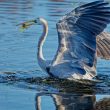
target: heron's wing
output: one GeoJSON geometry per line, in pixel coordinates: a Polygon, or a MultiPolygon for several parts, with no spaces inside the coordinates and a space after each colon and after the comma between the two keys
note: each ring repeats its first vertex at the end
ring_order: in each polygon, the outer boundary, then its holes
{"type": "Polygon", "coordinates": [[[97,57],[99,57],[105,59],[110,59],[110,33],[104,32],[103,32],[97,36],[97,57]]]}
{"type": "Polygon", "coordinates": [[[57,23],[58,37],[59,41],[59,45],[57,53],[53,61],[52,66],[50,70],[54,75],[59,77],[62,78],[66,78],[71,76],[75,73],[79,73],[84,75],[86,73],[91,71],[91,68],[93,68],[95,60],[96,48],[96,36],[102,32],[106,26],[110,21],[110,7],[109,7],[107,2],[102,1],[104,0],[99,0],[101,1],[98,1],[86,4],[74,9],[74,10],[67,14],[57,23]]]}

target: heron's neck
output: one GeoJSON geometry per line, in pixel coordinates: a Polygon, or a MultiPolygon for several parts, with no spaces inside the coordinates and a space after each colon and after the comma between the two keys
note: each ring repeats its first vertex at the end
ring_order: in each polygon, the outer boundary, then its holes
{"type": "Polygon", "coordinates": [[[43,32],[39,40],[38,45],[38,51],[37,56],[39,60],[45,60],[43,54],[42,48],[48,33],[48,25],[46,20],[42,19],[41,18],[41,22],[43,27],[43,32]]]}

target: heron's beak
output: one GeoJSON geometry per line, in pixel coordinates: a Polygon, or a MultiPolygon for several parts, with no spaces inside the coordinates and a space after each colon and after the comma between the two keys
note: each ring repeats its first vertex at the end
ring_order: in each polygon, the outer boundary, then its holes
{"type": "Polygon", "coordinates": [[[31,21],[27,21],[19,24],[16,26],[20,26],[20,30],[23,31],[28,28],[32,25],[34,25],[36,22],[36,20],[29,20],[31,21]]]}

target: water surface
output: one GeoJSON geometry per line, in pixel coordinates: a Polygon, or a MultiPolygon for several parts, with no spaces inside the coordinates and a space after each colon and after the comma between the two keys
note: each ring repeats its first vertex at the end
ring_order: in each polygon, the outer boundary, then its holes
{"type": "MultiPolygon", "coordinates": [[[[48,59],[52,59],[54,56],[57,49],[58,43],[56,27],[56,22],[65,14],[81,4],[86,3],[93,0],[76,0],[78,1],[72,0],[15,0],[1,0],[0,3],[0,110],[36,110],[40,108],[40,107],[44,110],[53,110],[57,109],[60,110],[64,109],[69,110],[93,110],[93,104],[101,106],[99,102],[102,100],[106,102],[104,103],[110,102],[110,66],[110,61],[99,59],[98,60],[97,70],[99,79],[103,81],[102,82],[95,84],[87,86],[61,80],[53,79],[49,79],[47,74],[43,72],[38,65],[36,56],[38,39],[42,32],[42,27],[38,26],[34,26],[24,32],[20,32],[16,25],[27,20],[33,19],[39,17],[44,17],[48,21],[49,27],[49,34],[43,49],[45,58],[48,59]],[[40,104],[39,102],[40,98],[42,100],[40,104]]],[[[110,25],[105,31],[110,31],[110,25]]],[[[104,107],[106,108],[109,106],[105,103],[104,107]]]]}

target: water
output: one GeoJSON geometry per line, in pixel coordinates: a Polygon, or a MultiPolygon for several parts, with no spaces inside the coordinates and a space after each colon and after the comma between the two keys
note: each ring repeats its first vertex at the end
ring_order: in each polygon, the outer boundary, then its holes
{"type": "MultiPolygon", "coordinates": [[[[57,39],[56,22],[65,14],[71,10],[75,7],[81,4],[92,1],[93,0],[85,0],[87,1],[80,0],[74,1],[76,0],[30,0],[1,0],[0,3],[0,110],[38,110],[39,106],[44,110],[56,110],[54,109],[61,110],[92,110],[94,105],[100,108],[104,108],[104,107],[108,110],[110,110],[110,74],[110,61],[104,60],[99,59],[97,67],[98,75],[99,79],[103,81],[96,84],[90,85],[92,84],[86,85],[78,84],[61,80],[53,79],[49,79],[47,74],[43,72],[38,65],[36,55],[37,51],[36,51],[38,39],[42,32],[42,27],[38,26],[34,26],[22,33],[18,29],[16,25],[22,22],[33,19],[39,17],[43,17],[48,20],[49,28],[49,33],[45,45],[43,49],[44,53],[46,59],[52,59],[57,49],[58,44],[57,39]],[[39,102],[41,98],[41,103],[39,102]],[[100,100],[103,102],[101,104],[100,100]]],[[[109,25],[106,31],[109,31],[109,25]]]]}

